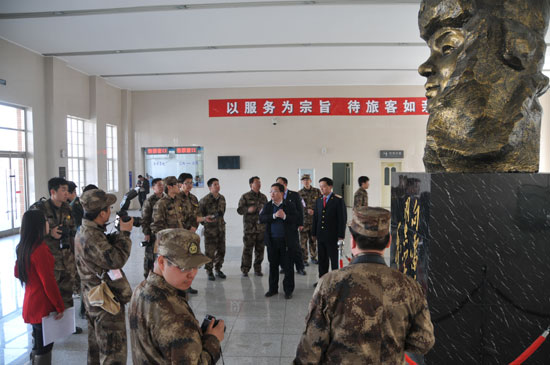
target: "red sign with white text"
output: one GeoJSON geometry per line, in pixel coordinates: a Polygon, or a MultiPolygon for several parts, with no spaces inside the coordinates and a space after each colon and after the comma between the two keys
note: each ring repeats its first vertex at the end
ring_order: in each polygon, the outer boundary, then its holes
{"type": "Polygon", "coordinates": [[[253,116],[257,117],[292,116],[375,116],[402,115],[427,115],[427,99],[422,97],[403,98],[284,98],[262,99],[233,99],[209,100],[209,117],[246,117],[253,116]]]}

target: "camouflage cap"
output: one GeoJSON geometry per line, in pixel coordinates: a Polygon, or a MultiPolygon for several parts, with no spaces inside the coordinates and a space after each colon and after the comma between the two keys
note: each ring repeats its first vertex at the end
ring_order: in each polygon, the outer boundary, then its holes
{"type": "Polygon", "coordinates": [[[391,216],[389,211],[385,209],[377,207],[366,207],[362,207],[354,208],[352,220],[349,225],[353,231],[363,236],[374,238],[383,238],[389,233],[390,219],[391,216]]]}
{"type": "Polygon", "coordinates": [[[303,174],[301,178],[301,180],[307,179],[311,180],[311,178],[309,174],[303,174]]]}
{"type": "Polygon", "coordinates": [[[198,267],[211,261],[211,259],[201,253],[199,245],[200,243],[200,237],[196,234],[188,230],[181,228],[171,228],[169,229],[164,229],[157,234],[158,250],[158,254],[168,258],[169,260],[182,269],[188,269],[198,267]]]}
{"type": "Polygon", "coordinates": [[[169,176],[164,179],[165,186],[166,185],[177,185],[178,183],[178,179],[174,176],[169,176]]]}
{"type": "Polygon", "coordinates": [[[100,189],[92,189],[84,192],[80,198],[81,204],[85,212],[97,212],[106,208],[112,205],[116,202],[117,198],[114,194],[110,194],[100,189]]]}

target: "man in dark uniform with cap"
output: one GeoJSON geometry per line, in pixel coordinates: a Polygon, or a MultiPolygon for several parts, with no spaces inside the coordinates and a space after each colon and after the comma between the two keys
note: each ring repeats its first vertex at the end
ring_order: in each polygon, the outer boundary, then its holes
{"type": "Polygon", "coordinates": [[[211,261],[208,257],[202,254],[199,247],[200,237],[194,233],[185,229],[164,229],[157,234],[158,243],[158,254],[153,271],[149,275],[135,290],[130,303],[129,318],[132,353],[134,364],[215,364],[221,356],[221,342],[224,337],[224,321],[220,320],[214,327],[215,320],[211,321],[205,332],[201,331],[201,326],[188,303],[186,290],[190,287],[199,267],[211,261]]]}
{"type": "Polygon", "coordinates": [[[384,261],[383,253],[390,243],[389,227],[390,223],[390,212],[381,208],[360,207],[354,210],[353,219],[350,225],[352,252],[354,256],[351,264],[339,270],[328,273],[321,278],[313,295],[306,320],[306,328],[299,343],[294,364],[403,364],[405,351],[424,354],[432,348],[434,341],[433,327],[425,295],[421,287],[416,281],[396,270],[389,268],[384,261]]]}
{"type": "Polygon", "coordinates": [[[338,240],[344,240],[347,215],[346,208],[342,197],[332,192],[333,180],[327,177],[319,179],[319,185],[322,195],[316,202],[313,221],[312,231],[312,235],[316,237],[318,245],[317,249],[318,253],[318,265],[319,279],[328,271],[330,262],[332,270],[338,269],[338,240]]]}

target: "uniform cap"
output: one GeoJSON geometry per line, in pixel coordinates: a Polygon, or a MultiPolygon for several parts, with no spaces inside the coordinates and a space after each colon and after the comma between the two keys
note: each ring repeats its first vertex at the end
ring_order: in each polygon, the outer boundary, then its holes
{"type": "Polygon", "coordinates": [[[164,179],[165,186],[166,185],[174,185],[178,184],[178,179],[174,176],[169,176],[164,179]]]}
{"type": "Polygon", "coordinates": [[[92,189],[84,192],[80,198],[81,204],[85,212],[96,212],[104,209],[112,205],[116,202],[117,198],[114,194],[110,194],[100,189],[92,189]]]}
{"type": "Polygon", "coordinates": [[[353,209],[353,218],[349,225],[353,231],[363,236],[374,238],[383,238],[389,233],[390,219],[391,216],[389,211],[385,209],[376,207],[359,207],[353,209]]]}
{"type": "Polygon", "coordinates": [[[199,245],[200,243],[200,237],[196,234],[188,230],[181,228],[172,228],[168,229],[164,229],[157,234],[158,250],[158,254],[167,258],[181,269],[189,269],[201,266],[211,261],[211,259],[201,253],[199,245]]]}
{"type": "Polygon", "coordinates": [[[308,179],[312,180],[311,179],[311,178],[309,174],[303,174],[301,178],[301,180],[308,179]]]}

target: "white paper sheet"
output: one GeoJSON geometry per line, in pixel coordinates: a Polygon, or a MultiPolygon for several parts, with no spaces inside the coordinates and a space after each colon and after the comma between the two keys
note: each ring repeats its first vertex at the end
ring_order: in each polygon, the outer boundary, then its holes
{"type": "Polygon", "coordinates": [[[42,318],[43,345],[45,346],[53,342],[55,342],[68,336],[75,332],[76,329],[75,324],[75,312],[74,307],[69,307],[71,308],[66,309],[62,318],[58,320],[54,318],[56,314],[55,311],[48,316],[42,318]]]}

